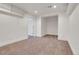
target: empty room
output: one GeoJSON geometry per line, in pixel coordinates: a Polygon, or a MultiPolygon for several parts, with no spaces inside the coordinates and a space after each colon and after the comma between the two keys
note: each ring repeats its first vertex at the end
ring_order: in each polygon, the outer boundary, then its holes
{"type": "Polygon", "coordinates": [[[79,26],[78,28],[79,22],[79,15],[78,17],[79,13],[79,4],[77,3],[0,3],[0,55],[74,55],[79,54],[79,39],[78,41],[79,37],[79,26]]]}

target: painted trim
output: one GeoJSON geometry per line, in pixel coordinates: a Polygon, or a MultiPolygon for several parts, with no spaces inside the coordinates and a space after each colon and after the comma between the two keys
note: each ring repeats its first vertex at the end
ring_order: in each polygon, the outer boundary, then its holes
{"type": "Polygon", "coordinates": [[[5,42],[1,44],[0,43],[0,47],[10,44],[15,43],[22,40],[28,39],[28,36],[24,37],[21,37],[15,40],[10,40],[12,41],[5,42]]]}

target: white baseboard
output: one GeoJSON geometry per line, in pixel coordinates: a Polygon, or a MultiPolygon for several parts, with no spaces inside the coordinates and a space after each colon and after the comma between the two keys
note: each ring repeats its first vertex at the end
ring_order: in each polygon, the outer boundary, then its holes
{"type": "Polygon", "coordinates": [[[47,33],[45,34],[52,35],[57,35],[58,37],[58,34],[47,33]]]}
{"type": "Polygon", "coordinates": [[[28,36],[24,37],[22,37],[12,40],[8,40],[10,41],[0,43],[0,47],[10,44],[23,40],[28,39],[28,36]]]}

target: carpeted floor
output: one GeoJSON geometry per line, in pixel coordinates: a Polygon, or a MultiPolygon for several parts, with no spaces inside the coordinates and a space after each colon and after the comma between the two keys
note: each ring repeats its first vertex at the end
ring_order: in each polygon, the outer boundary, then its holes
{"type": "Polygon", "coordinates": [[[12,44],[7,45],[0,48],[0,55],[72,55],[73,54],[67,41],[65,41],[57,40],[57,37],[55,36],[47,36],[43,37],[29,37],[29,38],[22,41],[17,42],[12,44]]]}

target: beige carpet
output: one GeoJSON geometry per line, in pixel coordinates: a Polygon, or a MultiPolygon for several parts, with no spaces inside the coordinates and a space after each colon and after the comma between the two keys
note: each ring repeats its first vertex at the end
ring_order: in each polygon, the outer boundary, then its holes
{"type": "Polygon", "coordinates": [[[43,37],[29,37],[29,39],[26,39],[22,41],[11,44],[5,46],[0,48],[0,54],[3,55],[72,55],[73,54],[71,50],[67,41],[65,41],[57,40],[57,37],[55,36],[47,36],[43,37]]]}

